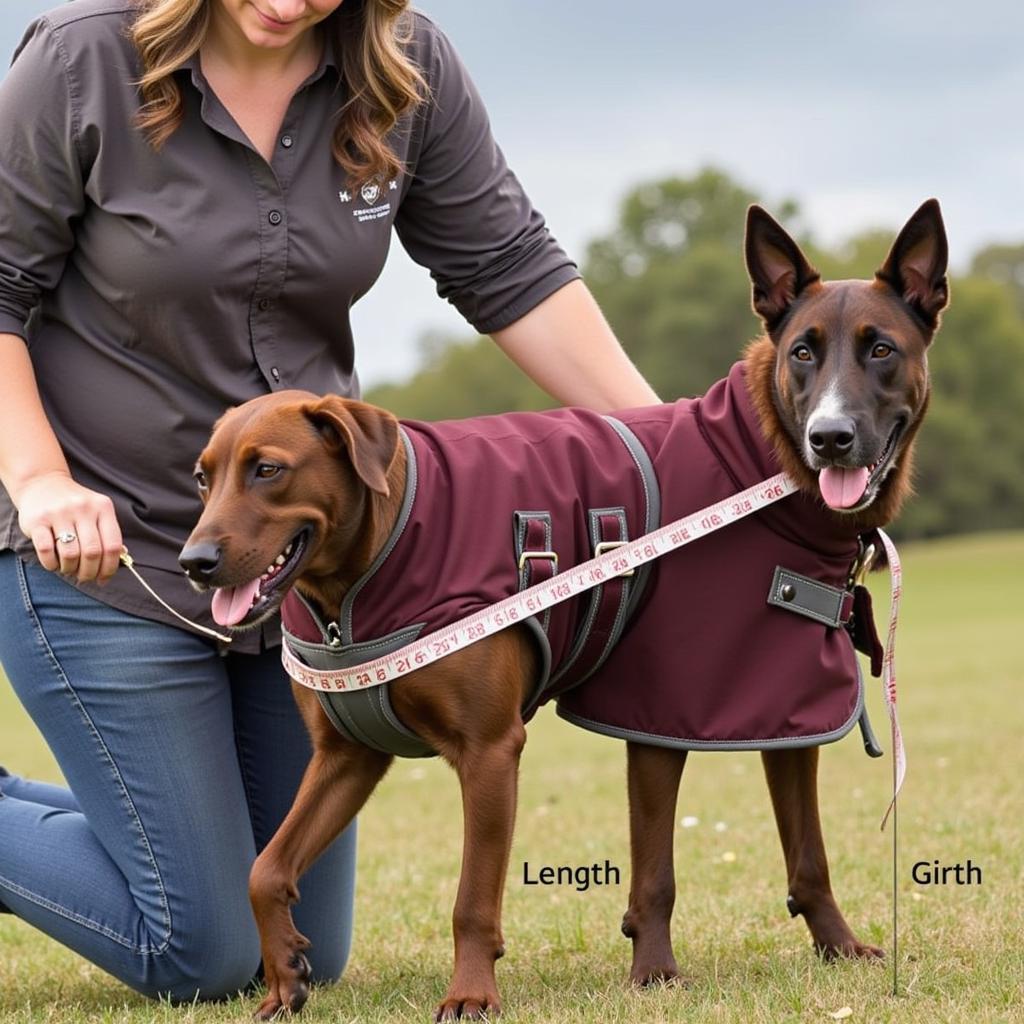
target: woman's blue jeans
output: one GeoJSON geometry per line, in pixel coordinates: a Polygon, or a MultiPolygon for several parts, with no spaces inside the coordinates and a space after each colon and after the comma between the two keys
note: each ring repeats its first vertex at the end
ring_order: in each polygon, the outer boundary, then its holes
{"type": "MultiPolygon", "coordinates": [[[[82,594],[58,576],[0,553],[0,661],[17,694],[49,744],[71,789],[0,775],[0,901],[14,913],[142,993],[182,1000],[223,997],[246,987],[259,970],[259,941],[246,893],[249,867],[287,812],[311,750],[276,649],[260,655],[218,654],[211,643],[186,631],[123,613],[82,594]]],[[[355,825],[342,835],[303,878],[295,925],[313,943],[309,955],[315,977],[325,981],[341,975],[350,947],[355,866],[355,825]]]]}

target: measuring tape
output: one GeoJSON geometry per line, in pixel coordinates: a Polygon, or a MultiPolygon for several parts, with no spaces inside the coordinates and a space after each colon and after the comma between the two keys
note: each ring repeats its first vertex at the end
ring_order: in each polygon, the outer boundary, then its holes
{"type": "Polygon", "coordinates": [[[377,659],[341,670],[317,670],[303,664],[283,640],[282,661],[290,677],[304,687],[327,692],[357,690],[382,685],[430,664],[621,575],[756,512],[796,492],[798,486],[783,472],[754,486],[576,566],[377,659]]]}
{"type": "MultiPolygon", "coordinates": [[[[293,681],[310,689],[327,692],[355,691],[383,685],[435,662],[567,600],[727,526],[785,498],[798,489],[796,484],[783,472],[730,497],[574,567],[379,658],[341,670],[318,670],[305,665],[282,639],[282,663],[293,681]]],[[[894,762],[893,798],[882,822],[883,830],[905,776],[906,761],[896,708],[895,638],[902,584],[901,567],[896,549],[889,537],[881,529],[877,530],[887,554],[891,580],[891,605],[888,635],[882,663],[883,692],[891,724],[894,762]]]]}

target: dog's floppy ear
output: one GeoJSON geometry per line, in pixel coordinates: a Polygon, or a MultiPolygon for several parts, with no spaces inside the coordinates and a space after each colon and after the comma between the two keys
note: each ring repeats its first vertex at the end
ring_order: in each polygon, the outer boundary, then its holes
{"type": "Polygon", "coordinates": [[[396,454],[399,440],[398,421],[391,413],[370,404],[329,394],[317,402],[308,404],[304,412],[321,434],[328,446],[346,452],[357,474],[369,488],[385,496],[389,494],[387,473],[396,454]]]}
{"type": "Polygon", "coordinates": [[[754,205],[748,209],[746,226],[745,249],[746,264],[753,287],[753,308],[762,319],[769,332],[778,324],[793,302],[807,286],[820,280],[820,276],[807,260],[798,246],[782,227],[760,206],[754,205]]]}
{"type": "Polygon", "coordinates": [[[935,198],[925,201],[908,221],[898,235],[884,264],[876,273],[877,278],[892,287],[932,330],[937,326],[939,314],[948,302],[949,292],[946,274],[948,258],[948,246],[939,203],[935,198]]]}

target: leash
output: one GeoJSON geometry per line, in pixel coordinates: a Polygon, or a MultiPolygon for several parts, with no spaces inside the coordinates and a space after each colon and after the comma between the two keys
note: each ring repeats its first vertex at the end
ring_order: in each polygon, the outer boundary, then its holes
{"type": "Polygon", "coordinates": [[[150,595],[164,608],[178,619],[193,629],[218,640],[224,643],[232,643],[232,638],[195,622],[182,615],[161,598],[143,578],[135,568],[133,559],[126,547],[123,547],[118,560],[123,564],[150,595]]]}
{"type": "Polygon", "coordinates": [[[889,630],[883,656],[882,671],[883,692],[890,719],[893,755],[892,781],[893,785],[891,802],[881,822],[882,832],[891,813],[892,819],[892,933],[893,997],[898,996],[898,970],[899,962],[898,929],[898,821],[897,798],[906,773],[906,757],[896,711],[895,638],[902,592],[902,572],[898,554],[893,542],[883,530],[877,529],[877,533],[885,549],[890,573],[890,615],[889,630]]]}
{"type": "Polygon", "coordinates": [[[903,783],[906,772],[906,757],[897,714],[896,676],[895,667],[895,639],[902,593],[902,571],[898,553],[892,541],[882,529],[876,529],[886,553],[890,575],[890,616],[888,634],[883,656],[882,667],[883,694],[890,719],[893,755],[893,789],[891,801],[882,820],[880,829],[884,831],[888,816],[892,813],[895,827],[897,797],[903,783]]]}

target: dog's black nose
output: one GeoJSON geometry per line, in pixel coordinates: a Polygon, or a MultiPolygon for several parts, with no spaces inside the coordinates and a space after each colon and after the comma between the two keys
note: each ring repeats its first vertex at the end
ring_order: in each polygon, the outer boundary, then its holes
{"type": "Polygon", "coordinates": [[[834,459],[848,454],[852,448],[855,440],[856,428],[854,421],[848,417],[826,418],[817,419],[809,433],[810,444],[815,454],[826,459],[834,459]]]}
{"type": "Polygon", "coordinates": [[[221,550],[219,546],[211,542],[198,542],[184,546],[179,556],[179,562],[190,579],[200,583],[207,583],[219,567],[221,560],[221,550]]]}

